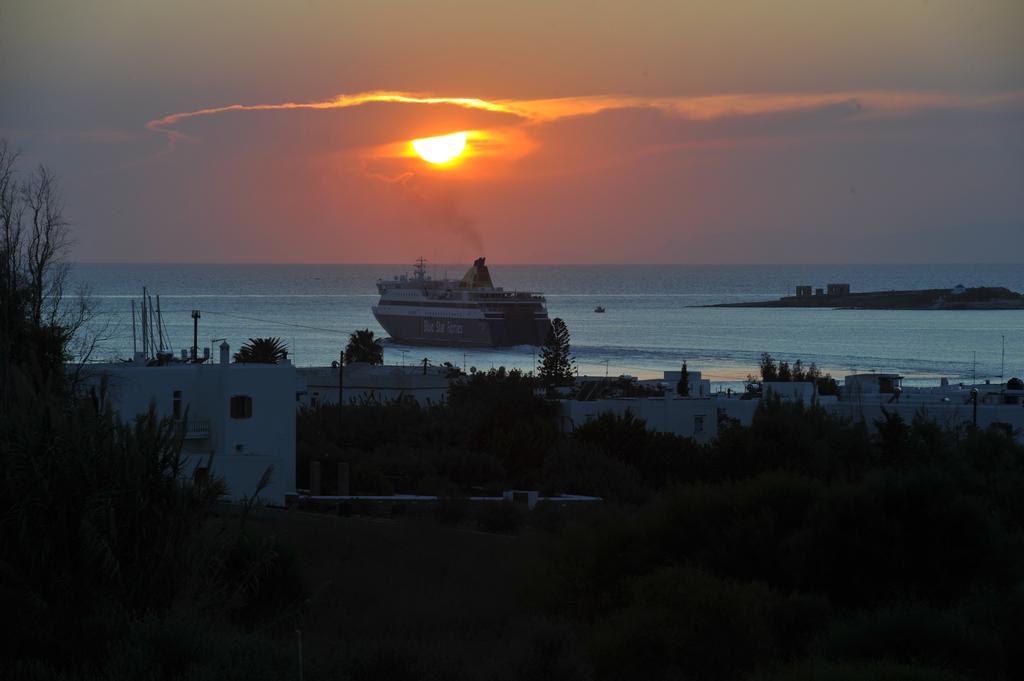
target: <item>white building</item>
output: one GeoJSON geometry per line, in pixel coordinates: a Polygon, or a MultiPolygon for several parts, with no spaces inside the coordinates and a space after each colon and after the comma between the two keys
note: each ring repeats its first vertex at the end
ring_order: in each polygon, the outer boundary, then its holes
{"type": "Polygon", "coordinates": [[[840,400],[823,405],[834,414],[856,419],[863,418],[869,423],[882,418],[885,412],[898,415],[908,422],[920,414],[946,427],[957,429],[976,425],[980,428],[997,427],[1004,428],[1020,441],[1024,442],[1024,389],[1014,389],[1005,384],[951,385],[945,380],[937,387],[902,387],[902,377],[896,374],[877,373],[846,376],[840,400]]]}
{"type": "Polygon", "coordinates": [[[806,382],[764,381],[762,385],[762,395],[764,399],[777,398],[783,401],[803,402],[809,405],[817,399],[816,385],[812,382],[806,382]]]}
{"type": "MultiPolygon", "coordinates": [[[[980,428],[1002,427],[1024,443],[1024,384],[981,384],[976,386],[950,385],[945,381],[939,386],[927,388],[903,388],[901,375],[889,373],[852,374],[846,377],[839,397],[818,395],[812,382],[766,382],[762,384],[762,398],[817,405],[834,415],[856,421],[863,420],[870,424],[883,418],[885,412],[899,415],[908,422],[919,414],[953,430],[975,425],[980,428]]],[[[742,425],[750,425],[760,400],[746,398],[741,392],[692,398],[679,398],[667,393],[665,397],[582,400],[561,400],[563,430],[569,430],[603,413],[625,414],[627,410],[654,430],[693,438],[702,444],[717,438],[719,418],[734,419],[742,425]]],[[[691,390],[705,390],[697,372],[691,372],[691,390]],[[693,374],[699,383],[694,385],[693,374]]],[[[678,382],[679,372],[665,372],[665,381],[671,383],[672,373],[678,382]]]]}
{"type": "MultiPolygon", "coordinates": [[[[689,397],[707,397],[711,395],[710,379],[703,379],[700,371],[693,371],[688,369],[688,377],[689,397]]],[[[678,386],[681,376],[681,370],[664,371],[662,383],[664,383],[668,389],[674,392],[678,391],[678,386]]]]}
{"type": "Polygon", "coordinates": [[[718,437],[718,416],[716,400],[705,398],[678,398],[667,396],[646,398],[613,398],[582,401],[570,399],[561,401],[562,429],[568,431],[607,412],[623,417],[628,410],[634,416],[647,422],[648,427],[659,432],[666,432],[692,438],[700,443],[706,443],[718,437]]]}
{"type": "MultiPolygon", "coordinates": [[[[363,363],[353,363],[342,367],[343,403],[384,402],[396,400],[414,400],[422,406],[443,403],[447,398],[449,386],[448,367],[405,366],[385,365],[376,366],[363,363]]],[[[303,367],[297,370],[300,382],[300,401],[302,406],[314,408],[320,405],[337,403],[339,391],[339,367],[303,367]]]]}
{"type": "Polygon", "coordinates": [[[148,366],[144,357],[131,362],[89,365],[89,381],[96,386],[106,382],[106,398],[110,407],[126,422],[154,406],[158,416],[180,421],[185,429],[183,451],[188,475],[195,476],[212,473],[226,481],[229,497],[234,500],[253,495],[266,470],[272,466],[271,482],[260,494],[261,500],[274,505],[284,505],[286,495],[295,494],[297,377],[294,366],[287,360],[278,364],[230,363],[230,348],[223,342],[218,363],[193,363],[173,361],[159,366],[148,366]]]}

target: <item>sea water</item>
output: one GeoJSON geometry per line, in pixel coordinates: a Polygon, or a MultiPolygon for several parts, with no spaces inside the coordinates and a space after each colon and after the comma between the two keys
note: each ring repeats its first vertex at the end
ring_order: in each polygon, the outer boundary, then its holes
{"type": "MultiPolygon", "coordinates": [[[[535,266],[489,263],[494,282],[508,290],[532,290],[546,294],[550,316],[566,320],[580,374],[660,377],[665,370],[677,370],[683,361],[717,384],[734,385],[756,371],[761,353],[814,364],[836,376],[865,371],[901,372],[910,384],[930,384],[945,376],[956,382],[1024,375],[1024,311],[899,311],[701,307],[717,303],[768,300],[792,294],[797,284],[825,287],[829,283],[850,283],[852,292],[966,286],[1002,286],[1024,292],[1024,265],[802,265],[798,266],[588,265],[535,266]],[[607,310],[602,314],[593,311],[598,304],[607,310]]],[[[82,264],[72,268],[73,283],[88,286],[99,313],[90,330],[101,339],[90,357],[98,361],[130,357],[133,349],[131,299],[141,300],[142,286],[159,299],[166,332],[165,345],[177,353],[193,344],[192,309],[200,310],[199,344],[217,354],[215,339],[227,339],[233,350],[250,337],[280,336],[297,365],[326,365],[337,359],[351,331],[366,328],[387,339],[370,311],[377,298],[375,281],[411,271],[405,265],[282,265],[82,264]]],[[[384,340],[387,364],[444,363],[484,370],[501,366],[531,370],[540,359],[535,348],[469,349],[404,346],[384,340]]],[[[435,277],[461,277],[467,265],[431,265],[428,272],[435,277]]]]}

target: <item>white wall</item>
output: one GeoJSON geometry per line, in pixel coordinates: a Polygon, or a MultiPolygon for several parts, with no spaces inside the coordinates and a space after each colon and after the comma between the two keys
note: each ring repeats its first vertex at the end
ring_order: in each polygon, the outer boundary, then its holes
{"type": "Polygon", "coordinates": [[[809,406],[815,399],[816,392],[814,383],[806,382],[766,381],[762,383],[763,398],[776,397],[785,401],[801,402],[809,406]]]}
{"type": "Polygon", "coordinates": [[[183,447],[188,471],[207,466],[212,454],[213,474],[225,479],[231,499],[254,494],[258,482],[268,466],[273,466],[271,484],[260,496],[269,503],[284,505],[286,495],[295,494],[295,427],[296,381],[295,368],[289,363],[273,365],[253,364],[176,364],[149,367],[127,363],[89,366],[90,381],[96,385],[105,377],[108,383],[107,399],[111,407],[125,422],[148,410],[150,403],[154,404],[158,417],[172,417],[174,390],[182,391],[182,413],[187,415],[191,433],[186,436],[183,447]],[[230,413],[230,400],[233,395],[246,395],[252,398],[252,418],[232,419],[230,413]],[[207,423],[207,435],[202,434],[207,423]]]}
{"type": "Polygon", "coordinates": [[[604,413],[613,413],[622,417],[629,410],[634,416],[647,422],[648,427],[656,431],[672,433],[685,437],[691,437],[699,443],[706,443],[716,438],[718,433],[715,400],[705,399],[668,398],[628,398],[587,401],[561,400],[563,429],[569,430],[604,413]]]}
{"type": "MultiPolygon", "coordinates": [[[[359,403],[365,400],[389,401],[399,399],[414,399],[422,406],[443,403],[447,398],[449,383],[444,368],[428,367],[426,375],[421,367],[388,365],[384,366],[372,366],[361,362],[344,366],[343,380],[344,398],[345,403],[359,403]]],[[[338,400],[338,369],[334,367],[312,367],[298,369],[299,378],[305,382],[302,406],[310,407],[316,404],[335,404],[338,400]]]]}

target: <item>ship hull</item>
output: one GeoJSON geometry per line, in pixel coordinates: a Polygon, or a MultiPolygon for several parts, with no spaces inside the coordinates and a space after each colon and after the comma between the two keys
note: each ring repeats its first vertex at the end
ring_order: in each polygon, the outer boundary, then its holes
{"type": "Polygon", "coordinates": [[[533,315],[509,315],[499,318],[444,318],[428,316],[388,314],[374,309],[376,319],[394,341],[401,344],[462,347],[504,347],[522,345],[542,345],[551,325],[548,318],[538,318],[533,315]]]}

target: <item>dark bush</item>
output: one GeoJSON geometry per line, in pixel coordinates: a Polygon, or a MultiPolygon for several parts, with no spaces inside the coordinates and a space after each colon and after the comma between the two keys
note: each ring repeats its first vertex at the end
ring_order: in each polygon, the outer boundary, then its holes
{"type": "Polygon", "coordinates": [[[470,503],[466,498],[452,497],[443,497],[438,500],[435,510],[439,521],[444,524],[453,525],[458,525],[468,518],[470,514],[470,503]]]}
{"type": "Polygon", "coordinates": [[[650,490],[643,485],[636,469],[620,460],[608,455],[599,445],[589,445],[573,442],[566,442],[555,448],[545,457],[542,488],[549,494],[567,493],[600,496],[604,501],[640,504],[650,497],[650,490]]]}
{"type": "MultiPolygon", "coordinates": [[[[786,599],[760,584],[731,582],[691,568],[673,566],[632,581],[632,598],[627,606],[601,620],[592,631],[591,648],[597,679],[643,678],[650,679],[698,678],[705,679],[743,679],[756,670],[769,668],[782,655],[776,623],[780,611],[786,608],[786,599]]],[[[801,625],[805,630],[820,623],[820,617],[801,625]]]]}
{"type": "Polygon", "coordinates": [[[486,532],[501,534],[514,534],[518,532],[524,523],[525,513],[518,505],[504,501],[496,502],[480,502],[477,507],[476,518],[479,529],[486,532]]]}
{"type": "Polygon", "coordinates": [[[356,495],[379,496],[386,496],[394,494],[394,488],[379,468],[363,463],[352,465],[350,482],[352,494],[356,495]]]}
{"type": "Polygon", "coordinates": [[[528,524],[534,528],[546,532],[554,532],[563,528],[565,524],[565,512],[559,505],[557,501],[545,501],[537,504],[528,514],[528,524]]]}
{"type": "Polygon", "coordinates": [[[905,664],[883,661],[864,663],[835,663],[817,660],[800,663],[768,677],[773,681],[863,681],[869,679],[873,681],[964,681],[965,677],[961,674],[950,670],[940,669],[924,664],[905,664]]]}
{"type": "Polygon", "coordinates": [[[836,488],[815,507],[802,530],[791,542],[797,579],[804,588],[826,592],[835,603],[853,608],[894,600],[920,601],[937,605],[954,603],[981,584],[1007,586],[1020,566],[1018,545],[1008,537],[983,499],[960,493],[957,480],[935,469],[918,469],[908,472],[879,472],[860,485],[836,488]]]}
{"type": "Polygon", "coordinates": [[[986,626],[976,626],[957,609],[946,610],[917,605],[895,605],[860,614],[833,624],[818,642],[817,651],[822,658],[839,661],[858,661],[883,660],[911,664],[927,661],[929,665],[942,668],[969,670],[978,677],[991,678],[998,677],[1005,661],[1002,655],[1002,643],[986,626]]]}

